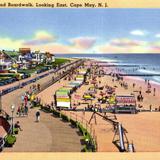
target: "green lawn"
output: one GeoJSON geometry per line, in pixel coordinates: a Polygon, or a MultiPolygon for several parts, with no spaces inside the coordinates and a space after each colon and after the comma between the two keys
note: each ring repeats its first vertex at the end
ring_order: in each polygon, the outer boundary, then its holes
{"type": "Polygon", "coordinates": [[[67,62],[71,62],[70,61],[69,59],[61,58],[55,58],[55,62],[52,63],[53,66],[58,66],[63,64],[67,62]]]}
{"type": "Polygon", "coordinates": [[[17,51],[5,51],[5,53],[13,58],[17,57],[19,54],[17,51]]]}

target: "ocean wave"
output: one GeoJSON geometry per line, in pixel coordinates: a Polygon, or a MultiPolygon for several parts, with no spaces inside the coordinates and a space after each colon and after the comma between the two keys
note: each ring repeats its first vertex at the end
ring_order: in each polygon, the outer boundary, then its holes
{"type": "Polygon", "coordinates": [[[155,81],[159,83],[160,83],[160,77],[158,76],[154,76],[152,77],[153,81],[155,81]]]}
{"type": "MultiPolygon", "coordinates": [[[[98,61],[104,62],[108,63],[106,62],[111,63],[116,63],[116,64],[120,61],[117,60],[104,57],[93,57],[95,56],[91,57],[85,56],[80,58],[95,60],[98,61]]],[[[81,57],[74,56],[74,58],[79,58],[81,57]]]]}
{"type": "Polygon", "coordinates": [[[114,63],[118,63],[120,61],[117,60],[104,57],[99,58],[97,57],[93,59],[98,60],[104,62],[114,63]]]}
{"type": "Polygon", "coordinates": [[[149,74],[158,74],[156,75],[160,74],[160,72],[156,70],[151,70],[139,69],[138,72],[149,74]]]}

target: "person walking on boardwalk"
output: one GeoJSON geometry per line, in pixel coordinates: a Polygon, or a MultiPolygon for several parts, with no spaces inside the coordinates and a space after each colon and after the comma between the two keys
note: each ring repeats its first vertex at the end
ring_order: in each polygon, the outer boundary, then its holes
{"type": "Polygon", "coordinates": [[[39,122],[40,120],[40,111],[37,111],[36,114],[36,122],[39,122]]]}
{"type": "Polygon", "coordinates": [[[41,88],[40,84],[37,84],[37,89],[39,92],[41,88]]]}
{"type": "Polygon", "coordinates": [[[27,117],[28,115],[28,108],[25,104],[24,108],[24,112],[27,117]]]}

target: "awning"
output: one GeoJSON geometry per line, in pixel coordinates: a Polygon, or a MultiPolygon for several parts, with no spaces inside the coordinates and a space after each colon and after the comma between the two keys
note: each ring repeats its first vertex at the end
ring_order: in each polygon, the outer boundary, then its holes
{"type": "Polygon", "coordinates": [[[136,100],[134,96],[127,96],[123,95],[125,96],[116,96],[116,99],[117,103],[126,103],[124,104],[129,103],[131,103],[129,104],[134,103],[135,105],[136,101],[136,100]]]}

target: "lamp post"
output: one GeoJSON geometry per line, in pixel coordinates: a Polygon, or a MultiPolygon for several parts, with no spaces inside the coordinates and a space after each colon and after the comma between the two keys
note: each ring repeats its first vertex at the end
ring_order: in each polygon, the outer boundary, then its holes
{"type": "Polygon", "coordinates": [[[11,109],[12,115],[11,120],[12,130],[12,134],[14,134],[13,131],[14,133],[13,129],[14,130],[13,118],[13,114],[15,109],[15,105],[11,105],[11,109]]]}
{"type": "Polygon", "coordinates": [[[2,109],[2,91],[0,91],[0,112],[2,109]]]}

